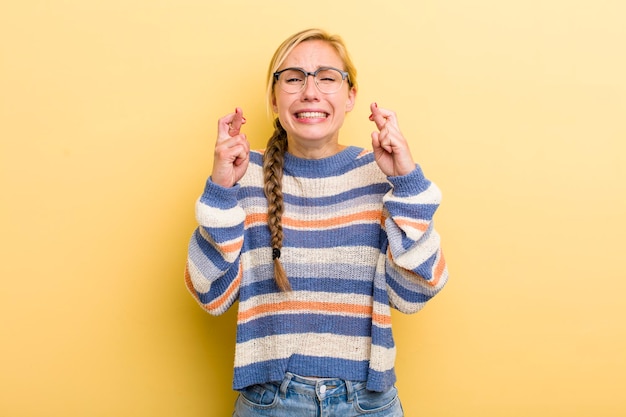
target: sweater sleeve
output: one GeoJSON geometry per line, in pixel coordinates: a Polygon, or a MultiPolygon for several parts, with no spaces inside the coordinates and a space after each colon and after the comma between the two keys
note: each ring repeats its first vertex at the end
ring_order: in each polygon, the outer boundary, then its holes
{"type": "Polygon", "coordinates": [[[441,192],[435,184],[426,179],[420,167],[416,166],[413,172],[405,176],[388,178],[393,188],[386,194],[383,200],[386,213],[385,226],[388,239],[386,277],[390,304],[401,312],[412,313],[419,311],[427,302],[443,288],[448,278],[448,272],[441,248],[439,235],[433,225],[433,217],[441,201],[441,192]]]}
{"type": "Polygon", "coordinates": [[[238,295],[241,278],[240,267],[240,256],[243,240],[245,214],[243,209],[238,205],[237,196],[239,185],[229,188],[224,188],[214,183],[208,179],[203,193],[196,203],[196,218],[199,225],[190,239],[185,273],[186,286],[200,305],[211,314],[218,315],[224,313],[233,303],[238,295]]]}

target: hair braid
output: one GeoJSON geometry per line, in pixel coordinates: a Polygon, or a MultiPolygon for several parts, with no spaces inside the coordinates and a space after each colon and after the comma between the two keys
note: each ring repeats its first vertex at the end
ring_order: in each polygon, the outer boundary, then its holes
{"type": "Polygon", "coordinates": [[[284,210],[284,206],[282,190],[282,183],[284,159],[284,155],[287,149],[287,136],[285,131],[281,125],[277,117],[274,122],[275,130],[272,136],[268,141],[263,160],[264,182],[264,192],[268,201],[268,225],[270,232],[273,262],[274,262],[274,278],[277,285],[281,291],[289,291],[291,288],[288,278],[279,258],[283,243],[282,217],[284,210]]]}

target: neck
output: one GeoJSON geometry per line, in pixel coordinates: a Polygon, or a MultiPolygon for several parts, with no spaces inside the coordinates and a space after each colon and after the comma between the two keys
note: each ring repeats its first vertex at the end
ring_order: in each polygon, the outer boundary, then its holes
{"type": "Polygon", "coordinates": [[[303,146],[302,144],[295,141],[289,141],[288,152],[294,156],[304,159],[321,159],[335,155],[345,149],[345,146],[333,141],[320,146],[303,146]]]}

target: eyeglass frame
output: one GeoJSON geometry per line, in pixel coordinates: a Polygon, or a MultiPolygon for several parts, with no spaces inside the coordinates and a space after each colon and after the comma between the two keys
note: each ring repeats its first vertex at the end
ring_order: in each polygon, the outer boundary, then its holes
{"type": "Polygon", "coordinates": [[[302,72],[305,76],[304,81],[300,89],[292,93],[288,92],[281,88],[285,93],[290,94],[296,94],[304,90],[307,84],[308,78],[309,76],[313,76],[315,85],[318,90],[324,94],[333,94],[340,90],[343,83],[347,78],[349,86],[351,83],[348,72],[341,70],[337,68],[328,66],[319,67],[319,68],[313,72],[309,72],[299,67],[289,67],[279,71],[273,72],[274,83],[278,82],[281,74],[286,71],[291,70],[297,70],[302,72]],[[342,79],[342,83],[337,90],[331,93],[326,93],[321,90],[318,84],[316,76],[319,72],[324,70],[334,70],[340,73],[342,79]]]}

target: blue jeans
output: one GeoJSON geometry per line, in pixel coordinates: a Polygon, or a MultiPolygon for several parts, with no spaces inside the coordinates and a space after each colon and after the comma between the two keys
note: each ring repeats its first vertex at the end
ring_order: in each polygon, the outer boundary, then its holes
{"type": "Polygon", "coordinates": [[[366,390],[364,382],[354,382],[337,379],[313,379],[287,373],[283,381],[279,383],[268,383],[251,386],[241,391],[236,402],[233,417],[350,417],[357,416],[380,417],[403,417],[403,411],[395,386],[383,393],[366,390]]]}

